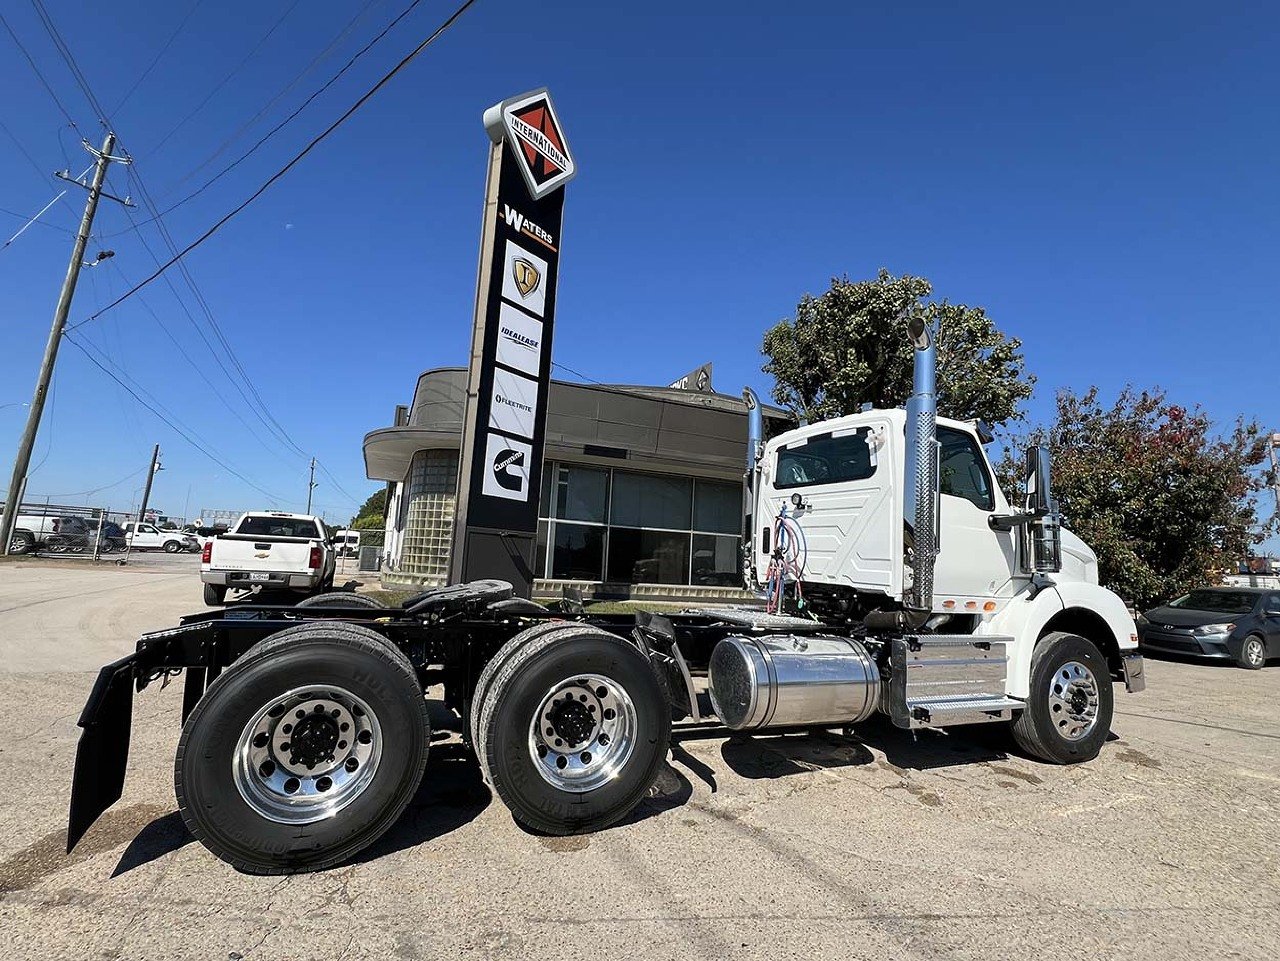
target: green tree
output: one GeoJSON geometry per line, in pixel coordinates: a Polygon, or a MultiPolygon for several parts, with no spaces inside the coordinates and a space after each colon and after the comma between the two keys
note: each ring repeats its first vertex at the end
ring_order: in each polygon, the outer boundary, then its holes
{"type": "Polygon", "coordinates": [[[762,349],[768,360],[762,369],[775,378],[774,401],[811,421],[854,413],[866,402],[881,409],[904,405],[911,391],[912,349],[906,337],[907,317],[921,311],[938,331],[938,406],[941,414],[959,419],[981,419],[993,425],[1020,418],[1020,404],[1033,393],[1034,378],[1025,372],[1020,340],[1005,337],[982,308],[945,303],[919,304],[933,292],[928,280],[907,275],[896,277],[883,268],[875,280],[858,281],[834,277],[829,290],[817,297],[805,295],[797,305],[795,317],[783,320],[766,332],[762,349]]]}
{"type": "MultiPolygon", "coordinates": [[[[1111,407],[1102,405],[1096,387],[1078,395],[1066,389],[1059,393],[1053,423],[1028,432],[1017,444],[1049,440],[1053,453],[1052,487],[1065,524],[1098,554],[1100,582],[1142,610],[1195,587],[1217,582],[1266,537],[1275,520],[1258,525],[1256,496],[1269,479],[1259,468],[1266,453],[1266,437],[1256,422],[1238,419],[1227,433],[1216,431],[1209,417],[1199,408],[1188,409],[1168,401],[1165,391],[1124,389],[1111,407]]],[[[1000,472],[1008,490],[1016,491],[1020,470],[1012,448],[1006,452],[1000,472]]]]}
{"type": "Polygon", "coordinates": [[[378,490],[367,499],[352,518],[349,527],[353,529],[370,529],[370,527],[381,527],[385,517],[387,490],[385,487],[378,490]],[[377,522],[371,525],[367,523],[363,524],[358,522],[371,518],[377,522]]]}

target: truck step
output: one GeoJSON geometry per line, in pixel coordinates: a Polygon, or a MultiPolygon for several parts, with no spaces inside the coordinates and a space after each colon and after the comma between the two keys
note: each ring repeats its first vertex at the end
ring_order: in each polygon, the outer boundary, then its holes
{"type": "Polygon", "coordinates": [[[890,655],[891,677],[884,690],[882,709],[899,728],[908,729],[978,723],[1011,719],[1013,711],[1022,707],[1022,703],[1006,696],[1007,668],[1006,646],[1014,641],[1012,637],[959,635],[922,635],[893,639],[890,655]]]}

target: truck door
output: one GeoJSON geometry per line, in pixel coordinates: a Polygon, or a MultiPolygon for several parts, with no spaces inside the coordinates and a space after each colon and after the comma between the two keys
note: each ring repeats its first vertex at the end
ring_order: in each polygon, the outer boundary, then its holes
{"type": "Polygon", "coordinates": [[[965,431],[939,425],[941,513],[940,550],[935,569],[935,593],[939,601],[948,597],[981,599],[996,596],[1009,584],[1015,571],[1016,559],[1013,533],[992,531],[987,522],[1003,500],[996,489],[990,469],[976,438],[965,431]]]}
{"type": "Polygon", "coordinates": [[[884,451],[878,449],[879,439],[888,436],[888,424],[842,428],[811,435],[778,449],[773,469],[771,496],[764,499],[765,515],[755,520],[758,527],[771,527],[783,505],[802,531],[805,545],[803,580],[830,584],[845,584],[868,590],[888,591],[892,583],[893,534],[900,524],[895,515],[890,481],[890,462],[884,451]],[[800,508],[791,507],[790,498],[799,493],[802,502],[800,508]]]}

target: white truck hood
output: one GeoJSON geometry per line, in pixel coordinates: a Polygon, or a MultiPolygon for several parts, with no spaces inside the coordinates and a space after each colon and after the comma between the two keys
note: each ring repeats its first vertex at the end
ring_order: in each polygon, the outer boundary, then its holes
{"type": "Polygon", "coordinates": [[[1098,565],[1096,553],[1081,539],[1065,528],[1061,528],[1062,557],[1062,570],[1055,576],[1060,579],[1098,585],[1098,565]]]}

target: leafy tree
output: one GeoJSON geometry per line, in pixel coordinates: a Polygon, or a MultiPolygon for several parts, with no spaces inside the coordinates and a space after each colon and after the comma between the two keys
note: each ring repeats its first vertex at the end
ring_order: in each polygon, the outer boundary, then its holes
{"type": "Polygon", "coordinates": [[[362,531],[371,530],[376,530],[380,531],[384,529],[385,523],[384,518],[379,515],[367,515],[363,517],[358,517],[350,524],[350,529],[362,531]]]}
{"type": "Polygon", "coordinates": [[[348,526],[353,529],[369,529],[373,527],[382,528],[385,516],[387,489],[384,487],[372,494],[362,505],[348,526]],[[372,518],[377,522],[371,525],[358,523],[363,519],[372,518]]]}
{"type": "Polygon", "coordinates": [[[766,332],[762,350],[769,359],[762,369],[775,377],[774,401],[811,421],[854,413],[865,403],[884,409],[903,405],[911,393],[912,350],[906,335],[907,317],[919,311],[937,328],[939,413],[959,419],[981,419],[993,425],[1020,418],[1020,404],[1032,394],[1034,378],[1025,372],[1020,341],[1001,334],[982,308],[945,303],[919,304],[933,292],[928,280],[907,275],[896,278],[883,268],[875,280],[856,282],[834,277],[829,290],[817,297],[805,295],[797,305],[795,317],[783,320],[766,332]]]}
{"type": "MultiPolygon", "coordinates": [[[[1066,525],[1098,554],[1100,581],[1141,610],[1176,596],[1192,587],[1215,583],[1267,535],[1275,520],[1258,525],[1256,495],[1268,480],[1260,468],[1266,452],[1266,437],[1256,422],[1239,419],[1226,434],[1216,432],[1208,416],[1198,408],[1188,409],[1168,401],[1164,391],[1125,389],[1110,408],[1100,403],[1096,386],[1079,395],[1065,389],[1059,393],[1053,424],[1032,431],[1018,443],[1050,441],[1053,453],[1053,491],[1066,525]]],[[[1008,450],[999,470],[1009,490],[1016,490],[1021,468],[1008,450]]]]}

